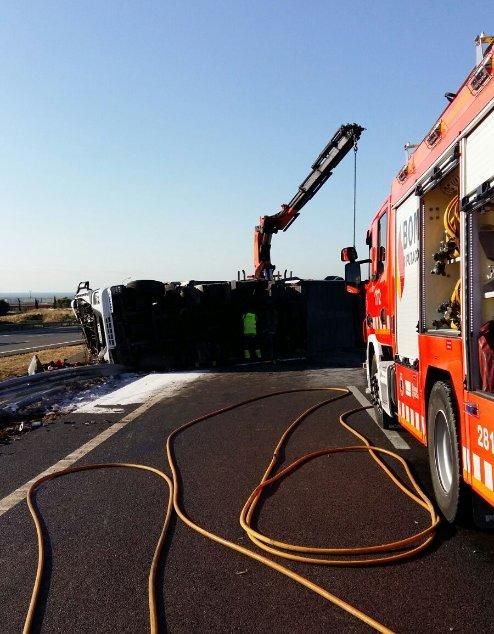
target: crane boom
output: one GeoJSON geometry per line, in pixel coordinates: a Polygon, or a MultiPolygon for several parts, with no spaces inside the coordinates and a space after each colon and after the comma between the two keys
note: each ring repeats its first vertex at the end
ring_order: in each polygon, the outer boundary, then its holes
{"type": "Polygon", "coordinates": [[[355,147],[364,128],[354,123],[342,125],[321,152],[311,166],[311,171],[299,187],[297,192],[288,204],[282,204],[279,212],[273,215],[262,216],[254,234],[254,277],[272,279],[275,266],[271,263],[270,254],[272,234],[281,230],[286,231],[296,219],[305,205],[321,188],[331,175],[333,170],[353,147],[355,147]]]}

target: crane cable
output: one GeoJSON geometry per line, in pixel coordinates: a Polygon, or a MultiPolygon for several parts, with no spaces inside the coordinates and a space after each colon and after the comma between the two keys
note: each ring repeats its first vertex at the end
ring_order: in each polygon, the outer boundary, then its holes
{"type": "Polygon", "coordinates": [[[356,243],[356,211],[357,189],[357,162],[358,144],[358,140],[356,136],[354,136],[354,143],[353,147],[354,153],[354,163],[353,186],[353,245],[355,249],[356,243]]]}
{"type": "Polygon", "coordinates": [[[250,495],[240,514],[240,522],[252,542],[268,553],[293,560],[326,565],[366,566],[383,564],[412,557],[429,546],[433,538],[439,519],[431,502],[419,486],[405,461],[397,453],[370,445],[369,441],[346,422],[348,417],[369,408],[361,407],[347,411],[339,417],[340,424],[364,443],[346,447],[333,447],[306,454],[274,475],[283,448],[294,429],[315,411],[351,394],[347,388],[327,387],[285,390],[254,397],[209,413],[189,421],[170,433],[166,441],[166,454],[172,475],[171,479],[161,470],[145,465],[129,463],[106,463],[80,466],[67,469],[44,476],[33,483],[28,492],[27,501],[36,531],[38,547],[38,562],[34,584],[22,634],[31,634],[42,584],[45,558],[44,538],[39,513],[33,501],[33,494],[43,483],[73,473],[90,470],[120,468],[136,469],[150,472],[164,480],[169,488],[169,497],[162,529],[154,553],[148,578],[148,597],[150,630],[151,634],[158,634],[159,628],[156,589],[156,571],[173,510],[188,527],[207,538],[257,561],[297,582],[376,630],[388,634],[393,631],[384,625],[314,582],[260,553],[244,547],[208,530],[189,518],[181,503],[180,472],[174,453],[174,441],[179,434],[197,424],[247,405],[272,397],[298,393],[327,391],[339,393],[312,406],[295,419],[283,433],[275,447],[272,458],[260,482],[250,495]],[[266,488],[286,477],[306,462],[319,456],[343,452],[367,452],[401,492],[429,514],[430,522],[428,527],[403,539],[382,544],[359,547],[335,548],[318,548],[289,544],[266,537],[252,527],[252,516],[266,488]],[[411,486],[407,488],[380,458],[379,454],[393,458],[402,466],[411,486]],[[341,557],[345,559],[328,559],[312,557],[315,553],[341,557]],[[391,553],[385,556],[375,556],[374,553],[391,553]]]}

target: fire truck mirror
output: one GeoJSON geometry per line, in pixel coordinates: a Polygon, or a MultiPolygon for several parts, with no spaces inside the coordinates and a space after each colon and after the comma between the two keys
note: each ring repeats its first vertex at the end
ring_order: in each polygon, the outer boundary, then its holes
{"type": "Polygon", "coordinates": [[[350,261],[345,266],[345,282],[347,286],[347,290],[350,292],[355,292],[354,289],[359,287],[361,282],[361,270],[360,263],[354,261],[350,261]]]}
{"type": "Polygon", "coordinates": [[[384,246],[380,246],[379,249],[379,260],[380,262],[384,262],[386,259],[386,250],[384,246]]]}
{"type": "Polygon", "coordinates": [[[351,246],[349,247],[343,248],[341,251],[341,261],[345,262],[349,262],[351,263],[356,261],[358,257],[355,247],[351,246]]]}

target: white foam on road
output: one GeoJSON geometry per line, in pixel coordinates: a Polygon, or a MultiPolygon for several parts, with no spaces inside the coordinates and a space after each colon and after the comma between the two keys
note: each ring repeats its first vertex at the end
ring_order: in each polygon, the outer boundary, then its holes
{"type": "Polygon", "coordinates": [[[162,373],[150,374],[135,380],[125,386],[88,403],[84,403],[74,410],[74,413],[94,414],[105,413],[120,413],[124,411],[123,406],[143,403],[156,395],[160,395],[165,398],[173,395],[185,385],[203,376],[206,372],[185,372],[181,373],[162,373]]]}

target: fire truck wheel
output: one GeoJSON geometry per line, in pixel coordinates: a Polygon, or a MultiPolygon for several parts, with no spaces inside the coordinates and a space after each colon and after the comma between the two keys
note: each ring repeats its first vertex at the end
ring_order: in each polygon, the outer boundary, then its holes
{"type": "Polygon", "coordinates": [[[428,448],[430,471],[437,505],[448,522],[453,523],[460,515],[464,515],[466,508],[466,493],[460,471],[460,461],[458,431],[458,421],[452,387],[447,382],[437,381],[433,386],[429,400],[427,421],[428,448]]]}
{"type": "Polygon", "coordinates": [[[384,410],[381,403],[378,384],[378,374],[376,357],[373,355],[371,362],[370,380],[371,384],[371,399],[374,406],[375,415],[378,423],[383,429],[394,429],[396,426],[394,418],[387,414],[384,410]]]}

